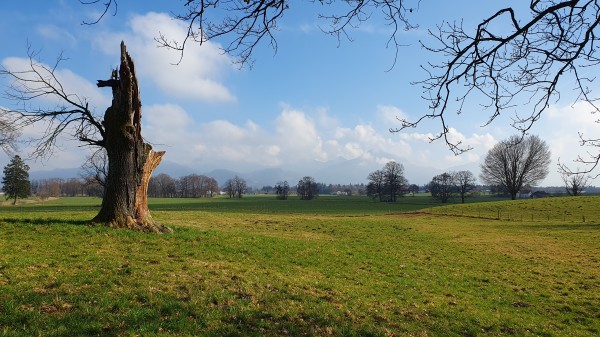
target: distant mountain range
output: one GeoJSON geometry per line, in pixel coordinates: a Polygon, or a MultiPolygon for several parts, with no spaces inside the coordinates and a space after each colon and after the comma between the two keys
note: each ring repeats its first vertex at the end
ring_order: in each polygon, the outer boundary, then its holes
{"type": "MultiPolygon", "coordinates": [[[[355,184],[366,183],[368,174],[383,167],[383,165],[369,164],[356,159],[350,160],[340,158],[328,162],[319,164],[310,172],[296,172],[279,168],[268,168],[253,170],[214,169],[206,172],[200,168],[191,167],[168,161],[163,161],[156,170],[154,174],[164,173],[176,178],[191,174],[201,174],[215,178],[221,186],[229,179],[238,176],[245,179],[249,186],[256,188],[269,185],[273,185],[280,181],[287,180],[291,185],[295,185],[303,176],[312,176],[318,182],[329,184],[355,184]]],[[[470,170],[477,175],[478,171],[477,165],[463,166],[447,169],[424,167],[412,164],[408,161],[400,161],[405,169],[405,176],[409,182],[421,185],[428,183],[432,177],[445,171],[470,170]]],[[[60,178],[64,179],[80,177],[81,168],[66,168],[62,169],[30,171],[30,179],[39,179],[60,178]]]]}

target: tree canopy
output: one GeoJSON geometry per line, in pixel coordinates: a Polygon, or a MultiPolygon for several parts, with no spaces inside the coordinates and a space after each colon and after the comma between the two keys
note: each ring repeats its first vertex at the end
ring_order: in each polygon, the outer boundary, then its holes
{"type": "Polygon", "coordinates": [[[529,136],[523,139],[519,136],[515,135],[495,145],[487,154],[484,161],[481,165],[481,170],[480,177],[486,183],[492,185],[500,185],[510,193],[513,200],[515,199],[517,194],[526,185],[535,186],[547,176],[550,162],[550,151],[545,141],[534,135],[529,136]]]}
{"type": "Polygon", "coordinates": [[[301,200],[311,200],[319,196],[319,190],[318,185],[314,178],[309,176],[305,176],[298,182],[297,186],[296,191],[301,200]]]}
{"type": "Polygon", "coordinates": [[[402,196],[408,189],[408,182],[404,175],[404,169],[403,165],[394,161],[390,161],[384,165],[383,169],[372,172],[368,175],[367,195],[380,200],[378,201],[387,201],[396,202],[398,196],[402,196]]]}

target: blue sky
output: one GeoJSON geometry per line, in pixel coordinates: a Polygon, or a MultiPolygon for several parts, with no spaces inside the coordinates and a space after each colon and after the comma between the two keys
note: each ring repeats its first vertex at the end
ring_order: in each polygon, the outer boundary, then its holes
{"type": "MultiPolygon", "coordinates": [[[[277,35],[278,49],[276,53],[264,42],[256,51],[253,67],[239,69],[229,57],[220,53],[218,41],[201,46],[189,45],[179,66],[171,65],[179,59],[179,53],[156,47],[155,37],[161,32],[176,39],[182,36],[185,27],[170,17],[170,13],[180,11],[181,1],[119,1],[117,16],[108,15],[95,26],[81,25],[82,21],[97,18],[100,7],[85,6],[74,0],[47,0],[30,2],[4,1],[0,15],[0,31],[3,47],[0,51],[0,63],[13,70],[22,65],[27,55],[27,44],[40,52],[39,57],[44,63],[53,63],[60,51],[68,59],[60,64],[59,72],[67,88],[78,94],[89,98],[96,111],[103,112],[110,103],[110,91],[95,88],[96,79],[107,79],[112,68],[118,64],[119,42],[124,40],[136,64],[140,82],[144,115],[143,135],[157,148],[167,150],[166,161],[185,166],[199,174],[221,167],[242,173],[263,168],[280,168],[328,182],[351,183],[364,182],[368,173],[392,160],[405,164],[408,181],[420,184],[429,182],[432,172],[467,168],[479,175],[478,166],[486,152],[497,142],[515,133],[510,124],[511,111],[502,116],[491,125],[481,128],[487,118],[474,101],[462,116],[449,116],[452,138],[461,140],[475,149],[455,157],[441,141],[430,144],[427,138],[441,129],[437,121],[424,123],[421,127],[396,134],[389,133],[387,129],[399,127],[396,117],[414,119],[427,111],[427,102],[421,99],[422,89],[410,82],[424,79],[425,75],[419,65],[439,61],[439,56],[421,50],[418,41],[428,39],[426,30],[444,21],[464,20],[466,28],[477,23],[477,19],[490,14],[507,2],[458,1],[454,2],[423,1],[413,20],[421,28],[398,35],[407,47],[401,47],[395,67],[388,71],[394,60],[395,49],[386,47],[390,28],[373,19],[351,33],[353,41],[341,41],[322,33],[319,27],[328,24],[317,16],[320,6],[306,2],[293,2],[291,10],[282,18],[277,35]],[[362,169],[326,175],[324,167],[340,167],[344,162],[362,169]]],[[[542,185],[561,185],[560,177],[555,173],[557,160],[569,163],[582,151],[577,143],[577,131],[592,133],[599,131],[593,117],[583,108],[560,100],[531,131],[549,142],[553,156],[551,173],[542,185]]],[[[74,141],[63,139],[60,148],[48,159],[28,162],[33,170],[79,167],[87,152],[74,141]]],[[[36,135],[43,126],[26,130],[25,135],[36,135]]],[[[1,154],[0,165],[6,165],[9,156],[1,154]]],[[[11,106],[10,102],[0,99],[0,106],[11,106]]],[[[21,153],[30,150],[22,145],[21,153]]]]}

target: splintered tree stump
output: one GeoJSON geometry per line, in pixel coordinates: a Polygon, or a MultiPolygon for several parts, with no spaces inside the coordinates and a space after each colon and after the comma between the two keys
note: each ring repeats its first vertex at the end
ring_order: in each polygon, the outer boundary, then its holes
{"type": "Polygon", "coordinates": [[[147,186],[153,170],[159,165],[165,152],[154,152],[149,144],[145,143],[141,134],[141,123],[142,113],[139,89],[133,60],[126,50],[125,44],[121,41],[121,61],[119,69],[111,74],[111,79],[107,81],[98,81],[98,87],[111,87],[113,96],[112,105],[106,110],[103,123],[105,130],[103,137],[108,160],[108,171],[101,209],[92,222],[107,225],[114,228],[125,228],[154,233],[164,233],[171,232],[170,228],[156,223],[150,214],[147,204],[147,186]]]}
{"type": "Polygon", "coordinates": [[[141,177],[141,181],[137,188],[135,205],[136,213],[136,222],[143,225],[146,228],[151,229],[158,233],[169,232],[173,231],[170,228],[157,224],[152,217],[149,210],[147,202],[147,193],[149,181],[154,170],[160,163],[166,151],[155,152],[146,144],[148,148],[147,154],[141,177]]]}

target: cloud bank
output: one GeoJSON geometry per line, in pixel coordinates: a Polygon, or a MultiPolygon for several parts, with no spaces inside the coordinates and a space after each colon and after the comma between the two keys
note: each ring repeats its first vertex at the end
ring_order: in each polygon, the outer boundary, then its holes
{"type": "Polygon", "coordinates": [[[125,32],[106,32],[98,35],[94,41],[95,47],[109,55],[118,56],[118,47],[121,41],[125,41],[128,49],[135,59],[138,75],[143,80],[149,80],[161,90],[173,97],[181,99],[215,102],[222,102],[235,101],[235,97],[222,82],[223,77],[232,69],[230,59],[223,55],[218,45],[212,42],[207,42],[200,46],[195,43],[187,44],[182,58],[180,53],[164,48],[159,48],[155,39],[162,34],[170,39],[182,41],[186,35],[187,28],[183,23],[172,18],[168,14],[151,12],[144,15],[134,15],[129,22],[129,30],[125,32]]]}

